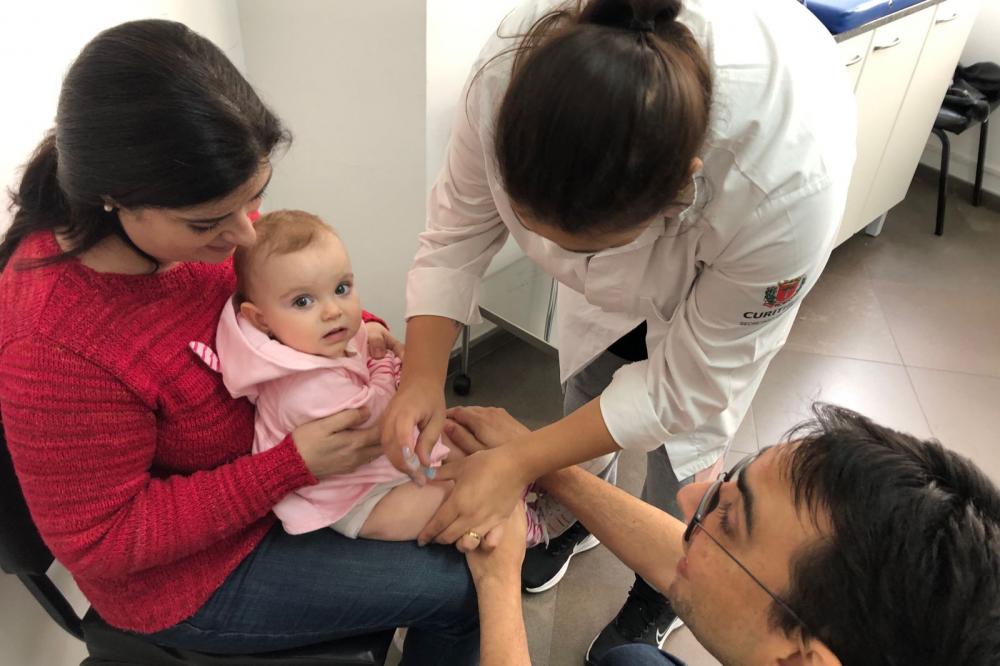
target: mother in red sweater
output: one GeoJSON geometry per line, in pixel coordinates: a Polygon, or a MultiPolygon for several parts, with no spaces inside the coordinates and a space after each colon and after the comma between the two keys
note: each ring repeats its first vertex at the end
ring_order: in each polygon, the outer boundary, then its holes
{"type": "Polygon", "coordinates": [[[230,258],[236,247],[254,241],[252,221],[271,174],[270,155],[290,137],[221,50],[179,23],[149,20],[123,24],[99,34],[85,47],[64,78],[55,127],[31,157],[13,201],[14,220],[0,247],[0,411],[14,465],[36,524],[53,553],[67,567],[99,614],[112,625],[144,634],[163,644],[216,653],[242,653],[283,649],[391,627],[409,626],[404,664],[469,664],[478,661],[478,624],[474,592],[463,558],[452,548],[349,539],[327,529],[292,538],[277,527],[271,508],[285,495],[326,475],[349,472],[380,454],[377,432],[348,430],[368,415],[347,412],[297,428],[278,447],[252,457],[253,405],[230,397],[219,378],[188,350],[191,340],[213,344],[219,311],[235,287],[230,258]]]}

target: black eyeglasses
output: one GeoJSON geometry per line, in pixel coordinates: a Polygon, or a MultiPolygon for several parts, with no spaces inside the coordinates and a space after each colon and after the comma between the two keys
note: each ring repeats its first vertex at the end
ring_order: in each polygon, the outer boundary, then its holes
{"type": "Polygon", "coordinates": [[[720,475],[707,489],[690,521],[683,535],[684,542],[689,544],[696,527],[712,541],[770,597],[777,604],[805,629],[807,633],[812,634],[805,622],[781,599],[766,586],[752,573],[712,535],[705,529],[704,522],[705,518],[719,506],[720,489],[722,485],[735,479],[755,460],[766,450],[766,448],[745,458],[739,462],[729,471],[720,475]]]}

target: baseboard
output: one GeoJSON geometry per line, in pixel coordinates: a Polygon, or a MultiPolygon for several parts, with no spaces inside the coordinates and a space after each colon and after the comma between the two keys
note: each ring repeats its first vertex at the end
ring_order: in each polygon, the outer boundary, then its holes
{"type": "MultiPolygon", "coordinates": [[[[470,340],[470,364],[477,362],[499,349],[518,340],[510,333],[498,327],[494,328],[470,340]]],[[[457,374],[461,367],[461,348],[452,352],[449,360],[447,373],[449,378],[457,374]]]]}
{"type": "MultiPolygon", "coordinates": [[[[974,184],[956,175],[949,169],[948,186],[948,192],[962,197],[967,200],[971,200],[974,188],[974,184]]],[[[940,169],[921,163],[917,168],[914,178],[926,183],[937,186],[939,179],[940,169]]],[[[1000,195],[986,188],[984,183],[982,205],[988,209],[1000,212],[1000,195]]]]}
{"type": "MultiPolygon", "coordinates": [[[[958,192],[964,192],[963,186],[967,186],[970,197],[975,178],[978,156],[978,151],[971,156],[967,154],[953,143],[950,156],[949,177],[949,187],[956,185],[958,192]]],[[[935,178],[940,171],[942,152],[940,142],[932,136],[923,152],[918,170],[918,174],[925,167],[933,173],[935,178]]],[[[1000,168],[990,163],[988,152],[984,170],[983,185],[984,203],[992,196],[994,200],[1000,196],[1000,168]]]]}

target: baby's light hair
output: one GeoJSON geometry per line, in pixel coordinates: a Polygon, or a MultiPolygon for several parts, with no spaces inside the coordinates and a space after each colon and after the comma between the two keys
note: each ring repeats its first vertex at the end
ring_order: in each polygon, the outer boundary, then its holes
{"type": "Polygon", "coordinates": [[[271,256],[289,254],[300,250],[310,245],[320,234],[329,233],[336,237],[336,232],[315,215],[304,211],[283,209],[271,212],[261,216],[255,224],[256,242],[250,247],[238,247],[234,254],[234,269],[237,279],[236,300],[237,304],[250,300],[251,276],[261,260],[271,256]]]}

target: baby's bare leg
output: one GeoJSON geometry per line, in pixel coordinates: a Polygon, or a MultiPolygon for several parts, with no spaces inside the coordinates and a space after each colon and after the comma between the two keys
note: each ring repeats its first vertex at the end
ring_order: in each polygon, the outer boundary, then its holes
{"type": "Polygon", "coordinates": [[[421,531],[443,502],[451,487],[450,483],[431,484],[421,487],[412,482],[408,482],[394,488],[376,504],[360,531],[358,536],[364,538],[389,541],[415,540],[421,531]]]}
{"type": "MultiPolygon", "coordinates": [[[[421,487],[411,481],[394,488],[378,502],[365,522],[359,533],[359,537],[378,540],[395,541],[415,540],[445,499],[453,486],[452,482],[442,483],[434,483],[421,487]]],[[[444,437],[442,441],[450,449],[448,460],[454,460],[466,455],[444,437]]]]}

